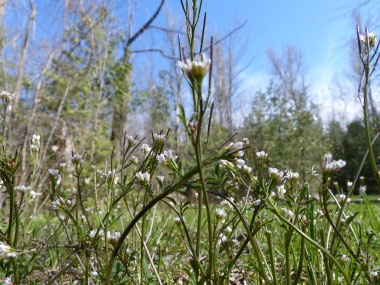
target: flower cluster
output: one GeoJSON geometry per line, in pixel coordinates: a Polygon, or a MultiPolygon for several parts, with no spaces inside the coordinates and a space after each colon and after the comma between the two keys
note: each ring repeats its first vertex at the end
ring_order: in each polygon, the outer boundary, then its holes
{"type": "Polygon", "coordinates": [[[342,160],[333,160],[333,158],[331,154],[329,153],[327,154],[325,154],[323,163],[322,164],[322,168],[325,173],[333,173],[337,172],[342,168],[346,166],[346,162],[342,160]]]}
{"type": "Polygon", "coordinates": [[[103,173],[103,175],[102,175],[104,179],[105,179],[107,183],[113,183],[117,184],[118,180],[118,176],[116,175],[116,171],[114,168],[114,170],[103,173]]]}
{"type": "MultiPolygon", "coordinates": [[[[370,47],[375,47],[376,45],[376,36],[373,32],[369,32],[368,35],[368,39],[370,47]]],[[[359,37],[360,41],[365,42],[363,43],[367,44],[367,40],[366,35],[362,34],[360,34],[359,37]]]]}
{"type": "MultiPolygon", "coordinates": [[[[112,235],[109,230],[108,232],[107,230],[107,234],[106,236],[104,230],[99,230],[98,236],[103,240],[104,240],[104,237],[107,236],[107,241],[111,243],[115,243],[119,240],[121,235],[120,232],[114,232],[112,235]]],[[[91,230],[89,233],[89,237],[92,239],[94,239],[97,231],[95,230],[91,230]]]]}
{"type": "Polygon", "coordinates": [[[283,209],[282,207],[282,210],[284,213],[286,217],[291,218],[294,216],[294,212],[290,210],[288,210],[288,209],[284,207],[283,209]]]}
{"type": "Polygon", "coordinates": [[[167,167],[172,170],[177,170],[177,166],[176,162],[177,156],[175,156],[172,150],[165,150],[165,151],[157,156],[157,162],[167,167]]]}
{"type": "Polygon", "coordinates": [[[226,212],[221,209],[216,209],[215,212],[215,214],[218,219],[222,219],[225,218],[226,214],[226,212]]]}
{"type": "Polygon", "coordinates": [[[258,151],[260,152],[256,152],[256,155],[259,160],[265,160],[267,157],[268,155],[269,154],[264,151],[258,151]]]}
{"type": "Polygon", "coordinates": [[[284,178],[290,181],[293,181],[298,179],[299,178],[299,174],[296,172],[292,172],[291,170],[287,170],[285,175],[284,178]]]}
{"type": "Polygon", "coordinates": [[[344,194],[337,194],[336,197],[339,201],[340,199],[340,202],[342,202],[346,200],[346,203],[350,203],[351,202],[351,198],[348,197],[347,199],[347,196],[344,194]]]}
{"type": "Polygon", "coordinates": [[[14,94],[6,91],[1,91],[0,96],[4,101],[8,102],[13,99],[14,94]]]}
{"type": "Polygon", "coordinates": [[[40,135],[34,134],[31,139],[31,150],[33,150],[38,151],[40,147],[40,135]]]}
{"type": "Polygon", "coordinates": [[[150,145],[146,144],[142,144],[141,148],[143,151],[145,155],[149,153],[151,150],[152,149],[150,145]]]}
{"type": "Polygon", "coordinates": [[[142,173],[143,172],[137,172],[135,176],[137,180],[136,183],[142,185],[144,185],[149,184],[150,180],[150,173],[146,172],[142,173]]]}
{"type": "Polygon", "coordinates": [[[244,143],[242,142],[238,142],[234,143],[232,142],[226,146],[226,150],[234,157],[241,157],[245,154],[244,153],[241,149],[244,147],[244,143]]]}
{"type": "Polygon", "coordinates": [[[27,192],[31,190],[31,187],[30,186],[20,185],[21,186],[16,186],[14,189],[14,190],[22,192],[27,192]]]}
{"type": "Polygon", "coordinates": [[[5,244],[4,243],[0,241],[0,257],[4,256],[7,257],[16,257],[17,255],[17,253],[13,251],[11,247],[9,245],[5,244]]]}
{"type": "Polygon", "coordinates": [[[126,135],[126,140],[128,143],[128,147],[131,147],[137,144],[137,140],[131,136],[130,135],[126,135]]]}
{"type": "Polygon", "coordinates": [[[48,173],[51,179],[55,181],[54,182],[58,185],[59,185],[61,181],[61,177],[60,172],[58,169],[48,169],[48,173]]]}
{"type": "Polygon", "coordinates": [[[82,155],[78,154],[73,154],[72,159],[72,163],[75,165],[83,165],[84,161],[82,155]]]}
{"type": "Polygon", "coordinates": [[[281,181],[283,179],[284,175],[285,174],[281,171],[280,171],[276,168],[269,167],[268,169],[268,173],[270,178],[276,181],[281,181]]]}
{"type": "Polygon", "coordinates": [[[52,208],[55,209],[63,208],[65,205],[65,200],[61,197],[58,198],[58,199],[52,202],[51,203],[52,208]]]}
{"type": "Polygon", "coordinates": [[[196,60],[190,61],[192,60],[187,59],[183,61],[178,62],[178,65],[182,70],[184,74],[190,81],[195,80],[201,82],[206,74],[208,73],[210,67],[211,61],[212,60],[208,59],[204,53],[201,53],[196,60]]]}
{"type": "Polygon", "coordinates": [[[164,134],[155,134],[154,133],[153,138],[155,142],[160,144],[164,143],[166,139],[166,135],[164,134]]]}

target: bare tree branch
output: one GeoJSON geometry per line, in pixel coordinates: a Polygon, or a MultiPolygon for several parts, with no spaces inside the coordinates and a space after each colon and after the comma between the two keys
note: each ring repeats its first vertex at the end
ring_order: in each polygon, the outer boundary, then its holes
{"type": "Polygon", "coordinates": [[[146,31],[146,30],[150,25],[156,18],[159,14],[164,4],[165,0],[162,0],[160,5],[156,11],[150,19],[136,32],[133,36],[128,39],[126,46],[126,48],[130,46],[140,35],[146,31]]]}

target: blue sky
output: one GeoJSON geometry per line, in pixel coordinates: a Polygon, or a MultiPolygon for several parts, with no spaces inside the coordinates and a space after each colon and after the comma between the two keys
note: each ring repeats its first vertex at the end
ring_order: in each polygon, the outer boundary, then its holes
{"type": "MultiPolygon", "coordinates": [[[[266,51],[271,48],[278,52],[287,45],[295,47],[303,53],[312,92],[314,92],[316,103],[332,105],[332,99],[328,96],[331,81],[342,76],[349,66],[349,58],[348,43],[351,37],[355,35],[355,24],[351,16],[353,8],[359,6],[363,1],[353,0],[210,0],[204,0],[203,10],[208,12],[207,29],[209,34],[217,33],[222,36],[242,22],[247,21],[246,25],[238,33],[238,48],[241,43],[247,43],[246,52],[239,64],[243,65],[253,59],[252,63],[245,71],[242,77],[245,81],[245,87],[253,91],[264,87],[267,83],[270,66],[267,58],[266,51]]],[[[33,41],[39,41],[52,38],[56,32],[62,30],[57,24],[55,12],[59,14],[63,7],[63,1],[47,0],[35,0],[37,9],[36,24],[34,28],[33,41]]],[[[135,30],[145,21],[149,18],[158,6],[160,0],[131,0],[134,4],[135,30]]],[[[164,25],[167,11],[171,12],[181,23],[183,15],[179,0],[167,0],[163,11],[154,24],[159,25],[164,25]]],[[[5,20],[10,28],[25,25],[28,13],[28,0],[24,7],[22,2],[15,2],[23,8],[14,14],[6,14],[5,20]]],[[[128,21],[127,17],[128,11],[127,0],[109,0],[109,5],[113,5],[115,15],[122,24],[121,29],[127,29],[128,21]]],[[[348,103],[355,107],[347,109],[351,115],[357,111],[357,103],[353,97],[343,103],[348,103]]],[[[139,45],[151,45],[154,37],[148,34],[139,45]]],[[[155,68],[160,69],[162,63],[159,57],[153,56],[155,68]]],[[[140,59],[146,61],[146,56],[140,59]]],[[[241,102],[247,99],[241,97],[241,102]]],[[[165,45],[161,41],[158,45],[165,45]]]]}

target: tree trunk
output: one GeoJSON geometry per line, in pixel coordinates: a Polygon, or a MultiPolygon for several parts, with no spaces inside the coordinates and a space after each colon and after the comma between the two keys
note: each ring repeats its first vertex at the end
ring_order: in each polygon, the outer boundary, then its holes
{"type": "Polygon", "coordinates": [[[14,92],[14,96],[13,103],[14,109],[16,108],[18,103],[22,84],[23,78],[25,61],[27,53],[27,51],[30,39],[30,34],[32,26],[36,13],[33,0],[30,0],[30,6],[31,10],[29,16],[23,47],[19,64],[15,88],[14,92]]]}
{"type": "Polygon", "coordinates": [[[113,102],[113,114],[112,127],[111,140],[113,141],[115,148],[115,154],[118,162],[121,157],[121,153],[123,145],[123,140],[125,132],[125,127],[127,116],[127,110],[129,101],[131,96],[130,92],[131,78],[131,66],[129,62],[129,50],[125,50],[121,67],[119,67],[118,74],[119,79],[116,80],[117,88],[113,102]]]}

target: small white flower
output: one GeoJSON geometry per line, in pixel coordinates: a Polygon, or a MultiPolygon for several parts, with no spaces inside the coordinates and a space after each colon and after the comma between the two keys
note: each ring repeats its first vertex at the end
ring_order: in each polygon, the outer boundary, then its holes
{"type": "Polygon", "coordinates": [[[226,160],[225,160],[221,159],[223,160],[219,160],[219,164],[221,168],[224,167],[233,167],[233,164],[230,162],[226,160]]]}
{"type": "Polygon", "coordinates": [[[31,139],[31,149],[36,151],[39,150],[40,146],[40,135],[34,134],[31,139]]]}
{"type": "Polygon", "coordinates": [[[4,100],[9,101],[13,98],[14,94],[6,91],[2,91],[0,94],[0,97],[4,100]]]}
{"type": "Polygon", "coordinates": [[[0,255],[9,253],[11,249],[11,247],[9,245],[5,244],[4,243],[0,241],[0,255]]]}
{"type": "Polygon", "coordinates": [[[166,139],[166,135],[164,134],[155,134],[153,135],[154,141],[156,141],[160,143],[164,142],[166,139]]]}
{"type": "Polygon", "coordinates": [[[338,171],[342,168],[346,166],[346,162],[342,160],[338,160],[338,161],[332,159],[332,155],[328,153],[329,154],[325,154],[324,159],[322,164],[322,168],[324,172],[329,173],[333,173],[338,171]]]}
{"type": "Polygon", "coordinates": [[[118,242],[119,238],[120,240],[121,233],[119,232],[115,232],[111,235],[108,235],[109,240],[113,242],[118,242]]]}
{"type": "Polygon", "coordinates": [[[349,262],[350,260],[348,256],[344,255],[342,255],[341,260],[341,261],[345,262],[349,262]]]}
{"type": "Polygon", "coordinates": [[[126,139],[128,143],[128,146],[131,147],[137,144],[137,140],[131,136],[130,135],[126,135],[126,139]]]}
{"type": "Polygon", "coordinates": [[[32,189],[31,188],[30,186],[20,185],[21,186],[16,186],[14,189],[14,190],[22,192],[26,192],[32,189]]]}
{"type": "Polygon", "coordinates": [[[190,61],[188,58],[187,60],[178,62],[178,65],[182,70],[187,78],[191,80],[202,80],[204,76],[208,73],[210,67],[211,61],[210,59],[207,59],[204,53],[201,53],[196,60],[190,61]]]}
{"type": "Polygon", "coordinates": [[[353,183],[354,182],[348,181],[347,183],[347,187],[350,188],[352,187],[353,183]]]}
{"type": "Polygon", "coordinates": [[[165,176],[157,176],[157,178],[162,184],[164,182],[165,176]]]}
{"type": "Polygon", "coordinates": [[[149,183],[150,181],[150,174],[147,172],[141,173],[143,172],[137,172],[135,176],[136,176],[136,177],[140,183],[149,183]]]}
{"type": "MultiPolygon", "coordinates": [[[[369,43],[371,47],[374,47],[376,44],[376,34],[375,36],[374,32],[369,32],[368,35],[369,43]]],[[[360,33],[359,38],[362,42],[367,43],[367,40],[365,35],[360,33]]]]}
{"type": "Polygon", "coordinates": [[[57,145],[53,145],[51,148],[53,152],[57,152],[59,148],[58,147],[57,145]]]}
{"type": "Polygon", "coordinates": [[[221,209],[216,209],[215,212],[216,217],[219,219],[224,219],[222,218],[226,217],[226,212],[221,209]]]}
{"type": "Polygon", "coordinates": [[[253,172],[252,171],[252,168],[247,166],[248,165],[244,165],[243,168],[244,172],[249,173],[253,172]]]}
{"type": "Polygon", "coordinates": [[[284,211],[285,216],[289,217],[287,218],[292,218],[294,215],[293,211],[289,210],[288,209],[284,207],[284,208],[281,209],[284,211]]]}
{"type": "Polygon", "coordinates": [[[232,232],[232,228],[228,226],[227,228],[226,226],[225,233],[227,234],[231,234],[232,232]]]}
{"type": "Polygon", "coordinates": [[[17,253],[15,252],[11,252],[5,255],[8,257],[17,257],[17,253]]]}
{"type": "Polygon", "coordinates": [[[286,172],[285,178],[291,181],[296,180],[299,178],[299,174],[297,172],[293,172],[290,170],[286,172]]]}
{"type": "Polygon", "coordinates": [[[179,217],[175,217],[174,220],[174,222],[178,225],[182,224],[181,223],[181,219],[179,217]]]}
{"type": "Polygon", "coordinates": [[[378,276],[378,272],[374,271],[370,271],[369,275],[370,275],[371,278],[377,278],[378,276]]]}
{"type": "Polygon", "coordinates": [[[228,243],[228,238],[224,235],[222,235],[218,241],[217,243],[220,244],[224,245],[228,243]]]}
{"type": "Polygon", "coordinates": [[[281,185],[277,187],[278,194],[280,198],[284,197],[284,196],[287,192],[284,185],[281,185]]]}
{"type": "Polygon", "coordinates": [[[3,285],[8,285],[12,284],[12,282],[11,277],[6,277],[2,282],[3,285]]]}
{"type": "Polygon", "coordinates": [[[83,158],[82,160],[82,155],[78,154],[74,154],[72,157],[72,162],[73,164],[77,164],[82,165],[84,162],[83,158]]]}
{"type": "Polygon", "coordinates": [[[95,277],[99,276],[98,272],[94,271],[93,271],[89,274],[93,277],[95,277]]]}
{"type": "Polygon", "coordinates": [[[142,146],[141,147],[144,153],[147,154],[151,151],[151,146],[147,144],[142,144],[142,146]]]}
{"type": "Polygon", "coordinates": [[[256,155],[259,160],[265,160],[267,157],[268,155],[269,154],[264,151],[258,151],[260,152],[256,152],[256,155]]]}
{"type": "Polygon", "coordinates": [[[366,193],[367,187],[366,185],[361,185],[359,189],[360,193],[366,193]]]}
{"type": "Polygon", "coordinates": [[[242,159],[235,159],[234,162],[236,165],[238,169],[239,167],[239,169],[245,166],[245,161],[242,159]]]}
{"type": "Polygon", "coordinates": [[[58,199],[52,202],[51,203],[52,208],[55,209],[59,209],[59,208],[64,206],[65,202],[63,198],[61,197],[58,198],[58,199]]]}
{"type": "Polygon", "coordinates": [[[282,179],[283,173],[284,172],[280,171],[276,168],[269,167],[268,170],[269,176],[271,179],[278,180],[282,179]]]}
{"type": "Polygon", "coordinates": [[[317,209],[316,212],[318,215],[323,216],[324,215],[323,210],[319,209],[317,209]]]}
{"type": "Polygon", "coordinates": [[[138,157],[137,157],[133,155],[132,157],[131,155],[131,161],[133,164],[137,164],[139,161],[138,157]]]}
{"type": "Polygon", "coordinates": [[[232,142],[225,147],[228,152],[232,153],[232,156],[235,157],[241,157],[245,154],[244,153],[241,149],[244,147],[244,143],[242,142],[238,142],[234,143],[232,142]]]}
{"type": "Polygon", "coordinates": [[[261,202],[261,199],[258,199],[252,202],[253,206],[257,207],[260,206],[261,202]]]}

